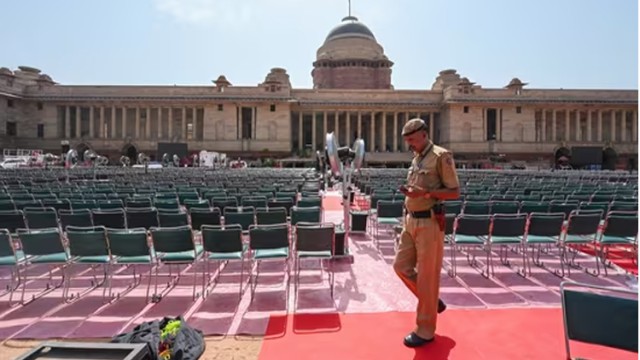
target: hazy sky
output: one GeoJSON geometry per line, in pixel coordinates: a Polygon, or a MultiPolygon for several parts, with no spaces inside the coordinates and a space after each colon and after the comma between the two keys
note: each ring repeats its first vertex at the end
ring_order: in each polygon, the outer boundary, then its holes
{"type": "MultiPolygon", "coordinates": [[[[0,65],[14,69],[21,65],[29,65],[40,69],[62,84],[150,84],[170,85],[209,84],[222,73],[235,85],[253,86],[261,82],[272,67],[285,67],[294,87],[312,88],[311,71],[316,52],[328,33],[348,13],[348,0],[4,0],[0,12],[0,33],[2,37],[0,65]]],[[[530,88],[601,88],[638,89],[638,6],[635,0],[353,0],[351,12],[371,29],[389,57],[394,63],[392,81],[396,89],[429,89],[439,71],[452,68],[483,87],[503,87],[515,76],[528,83],[530,88]]]]}

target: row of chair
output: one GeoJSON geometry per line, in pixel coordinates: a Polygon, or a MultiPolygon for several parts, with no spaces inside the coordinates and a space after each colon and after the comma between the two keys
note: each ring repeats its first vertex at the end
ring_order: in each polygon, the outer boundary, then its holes
{"type": "MultiPolygon", "coordinates": [[[[211,280],[216,280],[210,267],[210,262],[214,261],[218,263],[217,277],[222,270],[221,263],[236,260],[242,263],[241,277],[239,287],[239,298],[242,294],[245,259],[251,261],[250,282],[252,300],[257,281],[259,261],[284,260],[289,274],[289,261],[293,258],[297,290],[301,259],[312,258],[323,260],[333,258],[335,251],[335,224],[300,222],[295,225],[295,241],[291,243],[288,224],[250,225],[247,242],[243,237],[243,228],[236,224],[220,226],[202,225],[201,230],[201,243],[196,240],[193,230],[189,226],[150,228],[111,229],[103,226],[87,227],[66,226],[65,237],[58,227],[39,229],[17,229],[17,239],[12,237],[8,229],[0,229],[0,266],[11,267],[10,304],[18,287],[22,284],[20,303],[25,304],[25,292],[29,266],[41,264],[59,267],[61,278],[60,284],[50,284],[37,295],[32,296],[32,300],[63,285],[63,296],[67,301],[77,298],[99,286],[103,286],[103,299],[113,299],[111,281],[115,272],[113,268],[121,266],[133,267],[133,284],[118,296],[122,295],[141,283],[142,273],[136,278],[136,268],[141,265],[150,266],[146,297],[148,302],[152,276],[156,280],[152,301],[159,301],[164,294],[158,292],[159,268],[164,265],[191,265],[194,276],[193,299],[197,297],[197,264],[202,266],[202,296],[206,296],[211,280]],[[79,294],[70,294],[71,268],[78,265],[103,266],[105,278],[99,283],[94,273],[94,285],[79,294]]],[[[178,271],[178,276],[171,279],[168,289],[176,284],[180,276],[178,271]]],[[[329,278],[333,297],[333,275],[330,271],[329,278]]]]}
{"type": "Polygon", "coordinates": [[[189,225],[197,231],[203,225],[238,224],[246,231],[252,225],[257,224],[261,225],[279,223],[285,223],[289,220],[294,225],[299,222],[320,222],[323,217],[321,207],[293,207],[289,216],[287,209],[280,207],[273,208],[227,207],[222,211],[218,208],[193,208],[188,211],[159,209],[152,208],[78,209],[74,210],[47,208],[27,208],[23,211],[18,210],[0,211],[0,228],[9,229],[13,234],[19,228],[36,229],[58,227],[65,229],[69,226],[83,227],[100,226],[119,229],[124,228],[137,228],[168,227],[189,225]]]}
{"type": "MultiPolygon", "coordinates": [[[[455,253],[462,248],[479,247],[486,251],[487,261],[483,274],[489,277],[489,269],[493,275],[493,246],[500,246],[500,259],[503,264],[508,264],[506,246],[516,246],[522,254],[523,264],[521,274],[526,276],[525,267],[531,275],[531,264],[526,254],[528,249],[533,247],[532,257],[534,264],[541,266],[540,257],[542,246],[556,246],[560,252],[560,270],[555,273],[564,277],[566,264],[568,271],[576,265],[574,261],[577,254],[576,245],[593,245],[597,247],[596,268],[594,275],[600,275],[600,264],[604,265],[605,275],[607,271],[606,261],[608,247],[616,245],[631,246],[633,259],[637,259],[638,212],[610,211],[604,217],[604,223],[600,222],[603,217],[602,211],[577,211],[570,212],[568,217],[563,213],[498,214],[489,215],[461,214],[447,219],[446,240],[451,246],[451,275],[455,276],[457,267],[455,253]]],[[[475,264],[475,260],[468,257],[470,264],[475,264]]]]}

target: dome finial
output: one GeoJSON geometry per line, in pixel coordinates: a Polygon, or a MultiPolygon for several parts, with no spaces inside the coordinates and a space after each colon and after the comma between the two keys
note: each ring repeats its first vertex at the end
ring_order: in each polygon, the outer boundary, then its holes
{"type": "Polygon", "coordinates": [[[351,17],[351,0],[348,0],[348,16],[351,17]]]}

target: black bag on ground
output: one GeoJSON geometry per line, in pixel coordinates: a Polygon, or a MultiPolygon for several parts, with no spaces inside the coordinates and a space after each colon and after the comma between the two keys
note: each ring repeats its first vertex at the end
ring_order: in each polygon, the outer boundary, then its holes
{"type": "Polygon", "coordinates": [[[205,344],[204,337],[202,332],[188,325],[186,321],[180,316],[176,318],[165,317],[161,320],[156,320],[138,325],[130,332],[117,335],[112,338],[111,343],[146,343],[152,356],[148,359],[159,360],[163,360],[159,353],[160,347],[162,340],[162,331],[169,322],[174,320],[178,320],[182,323],[172,340],[170,352],[170,360],[198,360],[205,350],[205,344]]]}

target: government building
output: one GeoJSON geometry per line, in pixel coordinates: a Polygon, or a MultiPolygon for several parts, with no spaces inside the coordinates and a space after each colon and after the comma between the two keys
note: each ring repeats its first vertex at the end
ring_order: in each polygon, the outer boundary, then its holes
{"type": "Polygon", "coordinates": [[[0,68],[0,133],[3,149],[38,149],[56,154],[73,147],[81,153],[88,148],[115,161],[124,155],[134,158],[141,151],[158,161],[159,147],[179,145],[190,154],[206,150],[248,159],[314,157],[315,151],[324,149],[325,133],[334,131],[341,146],[352,144],[355,138],[362,137],[366,144],[366,160],[369,165],[405,162],[411,159],[401,135],[402,126],[409,118],[420,117],[426,121],[432,138],[437,143],[452,150],[460,161],[475,161],[497,157],[518,161],[552,161],[562,156],[570,157],[578,148],[602,149],[604,167],[619,165],[637,157],[638,113],[638,94],[636,90],[609,90],[533,89],[517,78],[505,79],[503,88],[484,88],[451,68],[436,74],[430,89],[395,89],[392,80],[393,61],[387,56],[371,30],[354,16],[348,16],[329,32],[310,69],[314,85],[312,89],[293,89],[286,68],[273,68],[257,86],[237,85],[221,74],[208,86],[80,86],[59,84],[36,68],[21,66],[17,69],[0,68]]]}

